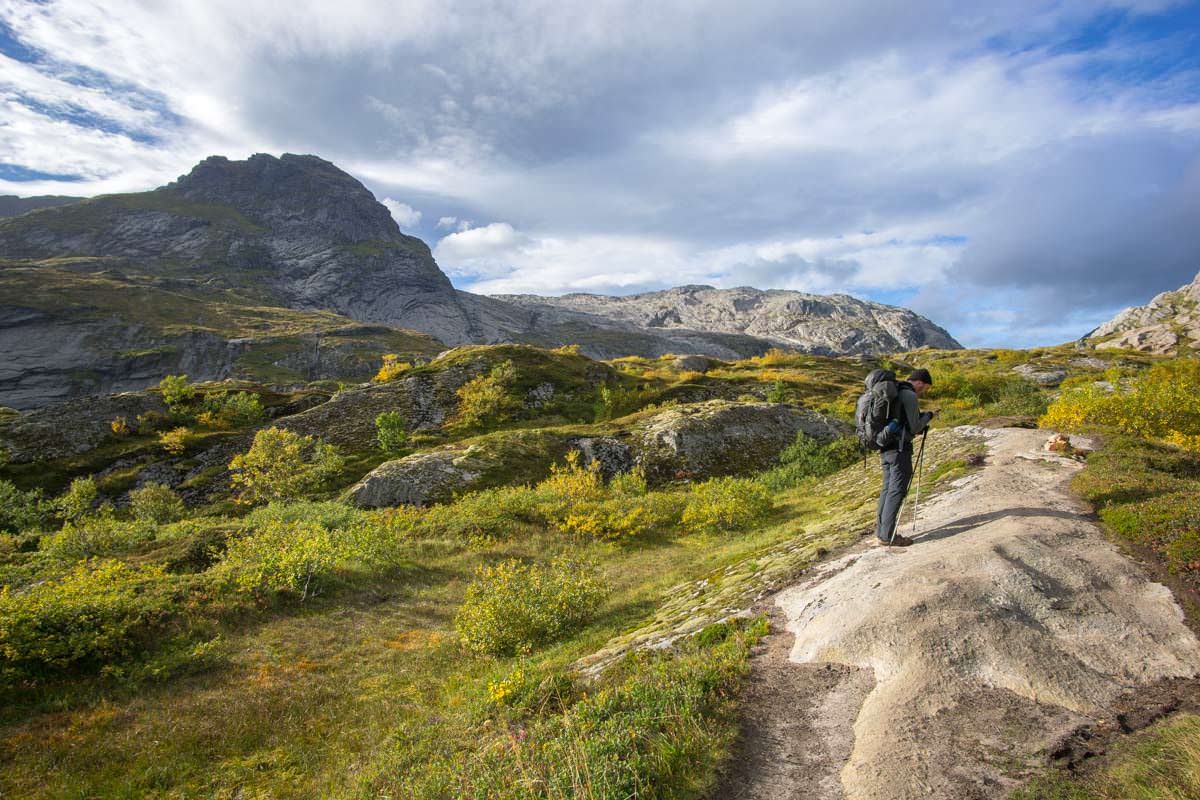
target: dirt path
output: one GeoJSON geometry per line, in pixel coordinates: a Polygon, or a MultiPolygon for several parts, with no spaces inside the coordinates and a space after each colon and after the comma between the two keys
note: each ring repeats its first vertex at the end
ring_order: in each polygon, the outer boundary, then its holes
{"type": "MultiPolygon", "coordinates": [[[[879,548],[867,541],[775,596],[775,629],[756,653],[743,713],[743,736],[719,797],[746,800],[784,798],[868,800],[996,798],[1004,795],[1083,730],[1111,724],[1115,708],[1136,706],[1137,692],[1171,685],[1171,679],[1194,677],[1200,664],[1200,646],[1171,595],[1106,540],[1066,485],[1079,463],[1042,452],[1046,431],[1008,429],[984,432],[990,450],[986,467],[922,508],[912,548],[879,548]]],[[[901,530],[912,534],[907,509],[901,530]]]]}

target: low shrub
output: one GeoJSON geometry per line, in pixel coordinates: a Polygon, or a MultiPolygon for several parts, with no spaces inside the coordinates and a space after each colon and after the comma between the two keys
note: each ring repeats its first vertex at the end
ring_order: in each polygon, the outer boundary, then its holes
{"type": "MultiPolygon", "coordinates": [[[[686,492],[675,490],[621,492],[610,483],[611,496],[596,500],[588,500],[573,504],[564,514],[556,519],[557,526],[562,531],[610,542],[629,542],[643,537],[651,532],[671,530],[678,526],[688,497],[686,492]]],[[[612,483],[617,483],[619,476],[612,483]]]]}
{"type": "Polygon", "coordinates": [[[185,417],[192,413],[192,406],[198,398],[198,390],[188,380],[188,375],[168,375],[160,381],[159,388],[163,401],[174,416],[185,417]]]}
{"type": "Polygon", "coordinates": [[[521,406],[520,400],[511,394],[511,388],[515,382],[517,375],[515,366],[511,360],[506,360],[494,366],[488,375],[477,376],[461,386],[456,392],[459,401],[455,422],[466,428],[476,427],[501,422],[510,418],[521,406]]]}
{"type": "Polygon", "coordinates": [[[594,501],[572,508],[558,522],[559,530],[605,541],[629,541],[640,537],[652,528],[654,522],[644,505],[630,502],[623,498],[609,498],[599,501],[594,501]]]}
{"type": "Polygon", "coordinates": [[[158,436],[159,443],[165,452],[174,456],[183,455],[193,438],[192,430],[185,426],[180,426],[167,431],[160,432],[158,436]]]}
{"type": "Polygon", "coordinates": [[[987,405],[984,410],[989,416],[1032,417],[1037,418],[1046,413],[1049,405],[1049,399],[1038,387],[1023,379],[1005,381],[998,392],[995,400],[987,405]]]}
{"type": "Polygon", "coordinates": [[[583,626],[593,615],[609,592],[593,563],[562,557],[545,566],[526,564],[514,559],[489,567],[480,567],[473,582],[467,587],[463,602],[455,619],[455,625],[465,646],[478,653],[503,656],[532,652],[536,647],[559,639],[583,626]]]}
{"type": "Polygon", "coordinates": [[[772,347],[764,354],[750,358],[750,362],[759,366],[779,366],[783,367],[804,365],[807,360],[803,354],[782,349],[777,347],[772,347]]]}
{"type": "Polygon", "coordinates": [[[84,517],[66,522],[59,532],[42,537],[39,548],[53,559],[64,562],[72,562],[102,556],[118,554],[129,550],[139,543],[154,538],[154,527],[140,521],[119,520],[110,512],[84,517]]]}
{"type": "Polygon", "coordinates": [[[257,394],[249,392],[238,392],[231,394],[217,392],[206,395],[205,402],[206,413],[211,415],[218,426],[222,426],[239,428],[257,424],[265,418],[265,411],[257,394]]]}
{"type": "MultiPolygon", "coordinates": [[[[580,453],[576,449],[567,453],[562,464],[552,464],[551,475],[537,485],[536,490],[550,505],[563,512],[578,502],[600,500],[606,496],[606,488],[601,475],[599,462],[594,460],[585,467],[580,464],[580,453]]],[[[561,515],[550,509],[551,516],[561,515]]]]}
{"type": "Polygon", "coordinates": [[[395,354],[387,354],[383,356],[382,365],[372,380],[377,383],[384,383],[395,379],[413,367],[410,362],[401,362],[399,355],[395,354]]]}
{"type": "Polygon", "coordinates": [[[793,487],[805,479],[830,475],[862,458],[862,452],[856,437],[844,437],[822,444],[803,433],[798,433],[796,438],[780,455],[778,465],[758,476],[757,480],[768,489],[775,492],[793,487]]]}
{"type": "Polygon", "coordinates": [[[292,499],[314,490],[341,470],[345,461],[334,446],[285,429],[271,427],[257,432],[252,446],[246,453],[235,456],[229,464],[233,474],[231,480],[237,495],[237,503],[250,504],[292,499]]]}
{"type": "Polygon", "coordinates": [[[35,583],[19,593],[4,587],[0,591],[0,673],[6,681],[39,675],[53,669],[115,661],[133,654],[139,643],[168,613],[172,605],[169,578],[158,565],[133,567],[116,560],[91,560],[79,564],[62,577],[35,583]]]}
{"type": "Polygon", "coordinates": [[[40,529],[46,520],[48,510],[42,494],[40,490],[22,491],[9,481],[0,479],[0,533],[18,534],[24,532],[40,529]]]}
{"type": "Polygon", "coordinates": [[[550,522],[551,508],[558,506],[547,501],[543,494],[527,486],[489,488],[469,493],[451,503],[432,506],[426,513],[424,524],[429,531],[442,533],[453,537],[481,541],[500,539],[517,535],[531,525],[544,525],[550,522]]]}
{"type": "Polygon", "coordinates": [[[594,420],[598,422],[617,418],[633,411],[641,404],[642,400],[637,391],[617,385],[602,384],[597,391],[597,397],[594,404],[594,420]]]}
{"type": "Polygon", "coordinates": [[[221,574],[239,591],[262,593],[286,592],[299,595],[302,602],[320,590],[321,579],[355,556],[350,538],[314,522],[271,520],[261,527],[230,541],[220,567],[221,574]]]}
{"type": "Polygon", "coordinates": [[[65,492],[53,501],[53,508],[59,518],[67,522],[77,520],[91,513],[98,498],[98,489],[94,478],[88,476],[74,479],[65,492]]]}
{"type": "Polygon", "coordinates": [[[776,380],[770,386],[767,392],[766,397],[767,402],[778,404],[787,402],[790,394],[787,384],[781,380],[776,380]]]}
{"type": "Polygon", "coordinates": [[[542,677],[525,665],[518,665],[499,680],[489,681],[487,685],[488,703],[495,709],[503,711],[510,715],[560,713],[578,699],[579,691],[571,675],[563,672],[552,672],[542,677]]]}
{"type": "Polygon", "coordinates": [[[265,506],[254,509],[243,518],[243,527],[247,529],[259,529],[273,523],[285,523],[310,522],[332,530],[346,529],[359,522],[365,517],[365,512],[344,503],[335,501],[318,501],[294,500],[292,501],[274,501],[265,506]]]}
{"type": "Polygon", "coordinates": [[[764,486],[753,479],[721,477],[693,485],[682,513],[681,522],[685,529],[694,532],[726,532],[742,530],[753,526],[763,521],[774,508],[770,494],[764,486]]]}
{"type": "Polygon", "coordinates": [[[129,492],[131,514],[138,520],[158,524],[165,524],[182,519],[186,513],[186,507],[177,493],[167,486],[157,483],[148,483],[129,492]]]}
{"type": "Polygon", "coordinates": [[[376,418],[375,422],[377,433],[376,438],[380,449],[386,454],[394,454],[403,450],[407,442],[407,431],[404,417],[399,411],[391,410],[380,413],[376,418]]]}

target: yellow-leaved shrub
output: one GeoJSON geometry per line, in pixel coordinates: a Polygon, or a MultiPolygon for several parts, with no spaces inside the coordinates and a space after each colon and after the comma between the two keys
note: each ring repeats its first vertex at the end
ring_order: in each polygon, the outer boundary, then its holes
{"type": "Polygon", "coordinates": [[[473,582],[467,587],[463,602],[455,618],[455,625],[465,646],[479,653],[503,656],[532,652],[536,647],[559,639],[583,626],[593,615],[608,594],[608,588],[595,565],[586,561],[561,556],[548,565],[527,564],[515,559],[479,568],[473,582]]]}
{"type": "Polygon", "coordinates": [[[752,527],[766,518],[773,509],[773,502],[767,489],[753,479],[721,477],[694,484],[682,514],[682,524],[687,530],[699,533],[737,531],[752,527]]]}
{"type": "Polygon", "coordinates": [[[387,354],[383,356],[382,366],[373,378],[374,382],[381,383],[394,380],[412,367],[411,362],[402,362],[398,354],[387,354]]]}
{"type": "Polygon", "coordinates": [[[352,538],[313,522],[272,519],[261,527],[231,542],[222,561],[221,570],[237,590],[251,592],[287,592],[299,595],[304,601],[319,588],[320,579],[332,573],[334,569],[355,556],[352,538]]]}
{"type": "Polygon", "coordinates": [[[140,637],[148,633],[171,608],[169,578],[160,565],[133,566],[111,559],[95,559],[78,564],[63,576],[34,584],[22,591],[13,591],[7,586],[0,589],[0,680],[7,681],[88,662],[97,663],[110,662],[128,655],[134,650],[140,637]]]}
{"type": "Polygon", "coordinates": [[[1139,375],[1122,379],[1110,386],[1095,384],[1068,389],[1052,403],[1038,423],[1043,427],[1071,431],[1093,428],[1109,429],[1171,444],[1190,450],[1200,450],[1200,360],[1193,358],[1179,358],[1156,365],[1139,375]]]}
{"type": "Polygon", "coordinates": [[[230,461],[231,481],[237,492],[237,503],[250,504],[291,499],[313,490],[341,470],[345,461],[335,447],[324,442],[286,429],[271,427],[257,432],[251,447],[247,452],[236,456],[230,461]]]}

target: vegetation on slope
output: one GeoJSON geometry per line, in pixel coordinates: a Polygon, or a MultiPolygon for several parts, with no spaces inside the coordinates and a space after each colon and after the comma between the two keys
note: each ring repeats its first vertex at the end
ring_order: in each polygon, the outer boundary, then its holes
{"type": "MultiPolygon", "coordinates": [[[[648,487],[636,472],[605,482],[595,470],[565,459],[543,480],[496,486],[430,508],[362,511],[329,500],[366,462],[383,460],[376,421],[404,381],[441,376],[451,368],[488,376],[508,359],[516,372],[497,376],[507,402],[549,383],[558,387],[548,401],[463,425],[449,413],[437,428],[405,432],[397,446],[412,453],[450,441],[480,441],[499,448],[509,438],[607,426],[623,414],[652,413],[650,406],[715,396],[792,401],[846,415],[870,363],[777,353],[690,370],[674,359],[622,359],[605,366],[571,353],[509,347],[459,349],[435,363],[406,368],[306,413],[213,433],[247,450],[253,431],[276,426],[298,438],[327,432],[348,461],[340,474],[290,500],[248,510],[218,503],[180,513],[168,490],[153,490],[129,507],[104,505],[125,495],[110,483],[49,486],[45,497],[11,487],[15,504],[0,543],[0,655],[4,699],[0,793],[34,797],[71,795],[337,797],[702,797],[735,732],[732,710],[750,644],[762,633],[762,622],[727,620],[729,608],[746,608],[764,587],[789,581],[831,549],[852,542],[871,524],[878,479],[843,442],[822,446],[800,438],[773,468],[758,475],[648,487]],[[85,614],[89,625],[64,624],[85,614]]],[[[1032,416],[1053,406],[1056,387],[1014,383],[1013,365],[1064,363],[1068,380],[1093,383],[1117,360],[1129,369],[1143,361],[1114,354],[1081,364],[1064,348],[1033,353],[922,352],[897,356],[889,366],[932,368],[944,419],[977,421],[989,416],[1032,416]]],[[[965,471],[977,444],[936,430],[926,453],[929,481],[943,484],[965,471]]],[[[1192,481],[1183,450],[1141,443],[1154,470],[1192,481]]],[[[194,421],[208,406],[174,384],[163,389],[194,421]]],[[[108,447],[141,435],[114,433],[108,447]]],[[[159,452],[142,470],[172,460],[159,452]]]]}
{"type": "MultiPolygon", "coordinates": [[[[5,538],[3,581],[14,599],[42,586],[39,607],[75,610],[90,597],[108,597],[111,608],[92,628],[62,630],[29,611],[7,629],[62,643],[72,658],[27,653],[28,636],[6,639],[5,790],[36,797],[76,792],[200,795],[267,792],[274,796],[512,796],[699,796],[734,733],[731,706],[758,624],[718,623],[729,598],[756,591],[758,577],[801,570],[827,548],[854,539],[870,515],[875,476],[838,449],[799,441],[780,467],[759,478],[680,483],[651,490],[635,473],[606,483],[594,471],[567,460],[539,485],[497,487],[431,508],[366,512],[329,502],[296,501],[262,507],[246,516],[192,516],[173,522],[80,500],[77,520],[58,532],[21,531],[5,538]],[[477,654],[459,642],[463,609],[505,597],[495,575],[514,559],[525,569],[552,569],[564,559],[592,564],[603,591],[562,596],[507,655],[477,654]],[[689,631],[675,648],[651,655],[630,647],[626,634],[645,630],[649,620],[663,633],[689,631]],[[89,561],[71,561],[70,549],[42,547],[62,534],[89,542],[89,561]],[[612,665],[594,678],[579,672],[581,660],[602,652],[612,665]],[[703,582],[712,604],[692,613],[697,582],[703,582]],[[67,756],[76,768],[57,772],[49,766],[67,756]]],[[[694,379],[649,363],[635,375],[611,375],[548,413],[602,418],[649,402],[694,379]]],[[[563,379],[583,387],[599,365],[565,352],[547,362],[579,370],[563,379]]],[[[746,364],[735,380],[705,379],[724,393],[765,390],[746,364]]],[[[514,616],[486,611],[470,616],[472,632],[514,616]]],[[[518,381],[531,364],[541,354],[516,352],[518,381]]],[[[170,388],[174,404],[204,405],[170,388]]]]}
{"type": "Polygon", "coordinates": [[[318,377],[366,378],[384,353],[430,358],[445,348],[440,342],[426,334],[378,325],[366,325],[337,314],[320,310],[302,311],[280,306],[270,296],[249,288],[231,288],[209,275],[202,278],[167,278],[142,272],[125,260],[96,258],[59,258],[36,262],[0,261],[0,306],[44,312],[50,319],[67,319],[73,324],[102,323],[104,328],[90,346],[97,362],[116,361],[132,370],[143,366],[180,364],[185,351],[194,350],[208,340],[221,343],[220,356],[224,356],[224,342],[239,341],[234,374],[265,383],[298,383],[318,377]],[[314,353],[322,353],[323,375],[313,375],[314,353]],[[143,343],[131,350],[126,343],[130,339],[143,343]]]}

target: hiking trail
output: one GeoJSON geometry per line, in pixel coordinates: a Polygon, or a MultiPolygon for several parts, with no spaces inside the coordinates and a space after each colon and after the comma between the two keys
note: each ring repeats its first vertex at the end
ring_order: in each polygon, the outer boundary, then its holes
{"type": "Polygon", "coordinates": [[[978,430],[989,446],[986,466],[923,505],[914,533],[910,507],[904,510],[900,531],[917,539],[911,548],[879,548],[870,537],[838,558],[814,567],[800,582],[774,595],[772,633],[758,646],[742,707],[742,735],[717,797],[732,800],[893,800],[999,798],[1042,768],[1079,733],[1116,726],[1116,707],[1137,707],[1131,699],[1198,674],[1200,645],[1170,592],[1102,536],[1084,503],[1070,494],[1067,484],[1082,464],[1041,449],[1049,434],[1041,429],[978,430]]]}

